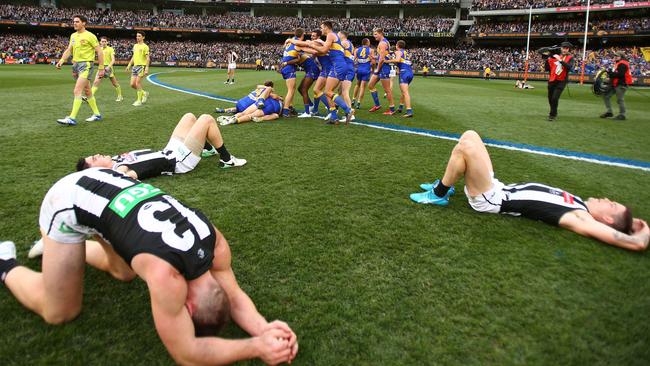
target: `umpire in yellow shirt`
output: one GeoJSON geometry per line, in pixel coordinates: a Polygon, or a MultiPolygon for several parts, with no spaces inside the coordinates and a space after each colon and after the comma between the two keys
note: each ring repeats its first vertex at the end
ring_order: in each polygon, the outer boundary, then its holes
{"type": "MultiPolygon", "coordinates": [[[[95,56],[97,55],[99,64],[103,65],[104,61],[103,53],[96,36],[85,29],[87,21],[86,17],[79,15],[73,16],[73,26],[75,31],[70,37],[69,45],[56,65],[57,69],[60,69],[62,65],[69,57],[72,53],[73,66],[72,70],[76,83],[74,89],[74,98],[72,110],[69,116],[56,120],[59,124],[71,126],[77,125],[76,118],[82,103],[82,94],[85,93],[87,101],[93,112],[92,116],[85,120],[89,122],[96,121],[100,121],[102,118],[91,90],[90,83],[94,67],[95,56]]],[[[105,70],[102,69],[98,73],[102,78],[105,70]]]]}
{"type": "Polygon", "coordinates": [[[141,79],[147,75],[150,62],[149,47],[144,43],[145,33],[139,30],[136,34],[136,43],[133,47],[133,55],[126,68],[127,73],[131,69],[132,64],[133,66],[130,84],[132,88],[136,90],[137,99],[133,104],[133,106],[140,106],[147,102],[149,93],[143,90],[141,83],[141,79]]]}
{"type": "Polygon", "coordinates": [[[111,82],[115,88],[117,96],[116,102],[121,102],[123,99],[120,85],[116,78],[113,67],[115,62],[115,53],[113,48],[108,45],[108,39],[106,36],[100,37],[100,46],[101,46],[104,58],[103,69],[104,69],[104,73],[103,77],[100,77],[98,72],[91,89],[94,96],[98,89],[101,82],[103,78],[109,78],[111,82]]]}

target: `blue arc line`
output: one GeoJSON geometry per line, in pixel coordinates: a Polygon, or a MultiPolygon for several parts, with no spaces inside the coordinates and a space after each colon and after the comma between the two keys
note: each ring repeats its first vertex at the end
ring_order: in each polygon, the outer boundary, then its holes
{"type": "MultiPolygon", "coordinates": [[[[603,155],[579,152],[575,151],[542,147],[533,145],[501,141],[488,138],[483,138],[484,143],[488,146],[509,150],[525,152],[540,155],[550,156],[593,163],[603,165],[613,166],[634,169],[650,172],[650,162],[612,157],[603,155]]],[[[456,141],[460,138],[459,134],[410,127],[406,127],[398,125],[381,123],[358,119],[350,123],[356,125],[378,129],[442,139],[456,141]]],[[[172,90],[182,92],[188,94],[231,103],[236,103],[235,99],[230,98],[185,88],[162,82],[158,79],[158,75],[169,72],[160,72],[152,74],[147,77],[148,81],[155,85],[172,90]]]]}

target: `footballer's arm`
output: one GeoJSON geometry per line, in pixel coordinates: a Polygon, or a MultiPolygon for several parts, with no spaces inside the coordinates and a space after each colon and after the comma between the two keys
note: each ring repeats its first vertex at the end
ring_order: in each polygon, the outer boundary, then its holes
{"type": "Polygon", "coordinates": [[[580,210],[576,210],[565,214],[561,218],[559,224],[562,227],[575,232],[581,235],[596,239],[610,245],[633,251],[643,251],[647,249],[650,238],[650,230],[646,222],[640,219],[635,218],[633,221],[632,234],[630,235],[624,233],[616,230],[611,227],[596,220],[588,213],[580,210]]]}

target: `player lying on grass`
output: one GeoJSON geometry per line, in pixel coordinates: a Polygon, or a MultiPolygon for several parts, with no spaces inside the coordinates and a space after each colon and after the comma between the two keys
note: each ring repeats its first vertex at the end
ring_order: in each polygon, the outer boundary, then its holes
{"type": "Polygon", "coordinates": [[[252,104],[243,111],[238,113],[233,116],[222,116],[217,119],[223,127],[225,125],[246,123],[251,121],[256,122],[271,121],[279,118],[282,111],[282,97],[274,93],[269,92],[267,97],[263,101],[263,103],[252,104]]]}
{"type": "Polygon", "coordinates": [[[461,177],[465,178],[465,193],[472,208],[479,212],[498,213],[521,216],[559,226],[585,236],[597,239],[605,243],[629,250],[642,251],[647,248],[650,237],[650,230],[646,222],[637,218],[633,218],[630,209],[623,205],[605,198],[600,199],[590,198],[584,201],[579,197],[560,189],[536,183],[526,183],[505,185],[494,178],[494,172],[489,154],[479,135],[473,131],[466,131],[452,151],[445,173],[441,180],[420,185],[426,192],[410,194],[410,198],[417,203],[447,206],[450,196],[454,194],[453,186],[461,177]]]}
{"type": "Polygon", "coordinates": [[[221,134],[214,118],[208,114],[201,115],[198,119],[191,113],[187,113],[181,119],[174,130],[168,143],[163,150],[153,151],[148,149],[133,151],[112,157],[98,154],[79,159],[77,163],[77,171],[92,167],[98,167],[114,169],[136,179],[145,179],[156,176],[186,173],[193,170],[201,160],[201,153],[207,141],[215,147],[220,156],[220,166],[224,168],[243,166],[248,162],[244,159],[239,159],[230,154],[224,144],[221,134]]]}
{"type": "Polygon", "coordinates": [[[239,286],[231,267],[231,252],[227,241],[200,211],[189,208],[157,188],[108,169],[92,168],[65,176],[52,186],[43,200],[39,221],[44,243],[41,274],[17,263],[14,242],[0,242],[0,278],[20,303],[43,318],[48,324],[60,324],[73,320],[81,313],[85,262],[123,281],[130,281],[139,275],[147,284],[156,331],[173,359],[180,364],[204,365],[225,364],[257,357],[269,365],[292,361],[297,354],[298,346],[296,335],[286,323],[278,321],[269,323],[258,311],[250,298],[239,286]],[[253,338],[230,340],[216,337],[218,331],[231,318],[253,338]],[[90,234],[98,241],[85,241],[90,234]]]}
{"type": "Polygon", "coordinates": [[[251,91],[248,95],[238,100],[235,107],[227,108],[215,108],[215,113],[234,113],[232,114],[240,113],[244,111],[252,105],[255,104],[263,106],[264,105],[264,101],[270,94],[274,92],[273,85],[275,84],[271,81],[265,81],[263,85],[257,85],[255,89],[251,91]]]}

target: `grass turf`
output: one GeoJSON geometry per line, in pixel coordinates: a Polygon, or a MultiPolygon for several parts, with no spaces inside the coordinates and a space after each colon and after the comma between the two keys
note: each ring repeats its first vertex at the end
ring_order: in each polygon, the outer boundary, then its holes
{"type": "MultiPolygon", "coordinates": [[[[353,126],[348,128],[323,126],[320,120],[290,120],[222,127],[226,145],[234,155],[250,160],[248,166],[233,170],[218,170],[216,158],[207,158],[190,174],[152,179],[148,181],[190,205],[201,209],[228,238],[233,252],[233,266],[241,285],[268,319],[284,319],[294,328],[300,339],[299,365],[458,364],[647,364],[650,360],[650,285],[646,279],[650,263],[647,254],[628,253],[535,221],[473,213],[460,192],[447,208],[411,204],[407,195],[442,173],[453,142],[353,126]]],[[[69,113],[72,86],[67,69],[62,72],[43,66],[0,66],[0,94],[4,119],[0,131],[3,158],[0,164],[0,239],[16,241],[21,263],[39,270],[40,261],[25,259],[30,242],[37,239],[39,204],[53,182],[71,171],[77,158],[98,152],[113,153],[139,148],[163,146],[183,112],[206,113],[226,104],[145,84],[151,94],[149,103],[140,109],[129,105],[134,96],[125,74],[118,73],[127,100],[115,104],[113,88],[105,80],[96,97],[106,120],[66,129],[53,122],[69,113]]],[[[455,133],[474,128],[484,137],[633,159],[650,161],[650,104],[646,96],[627,91],[628,122],[597,119],[604,107],[586,88],[572,85],[560,100],[560,119],[554,124],[543,120],[548,111],[544,83],[533,83],[537,90],[513,90],[512,82],[441,78],[416,79],[411,87],[416,117],[410,120],[359,112],[360,118],[455,133]]],[[[5,289],[0,292],[0,360],[5,364],[172,364],[154,330],[145,283],[122,284],[89,267],[86,274],[84,309],[79,318],[65,326],[48,326],[37,316],[22,308],[5,289]]],[[[490,148],[498,178],[505,182],[539,181],[567,189],[580,196],[606,196],[630,205],[637,216],[650,218],[647,172],[490,148]]],[[[237,71],[237,85],[222,85],[226,73],[176,69],[159,77],[167,83],[234,98],[247,94],[253,85],[269,77],[285,93],[278,73],[237,71]]],[[[231,324],[223,336],[244,337],[244,333],[231,324]]],[[[79,120],[91,114],[84,104],[79,120]]],[[[363,107],[371,106],[368,94],[363,107]]]]}

